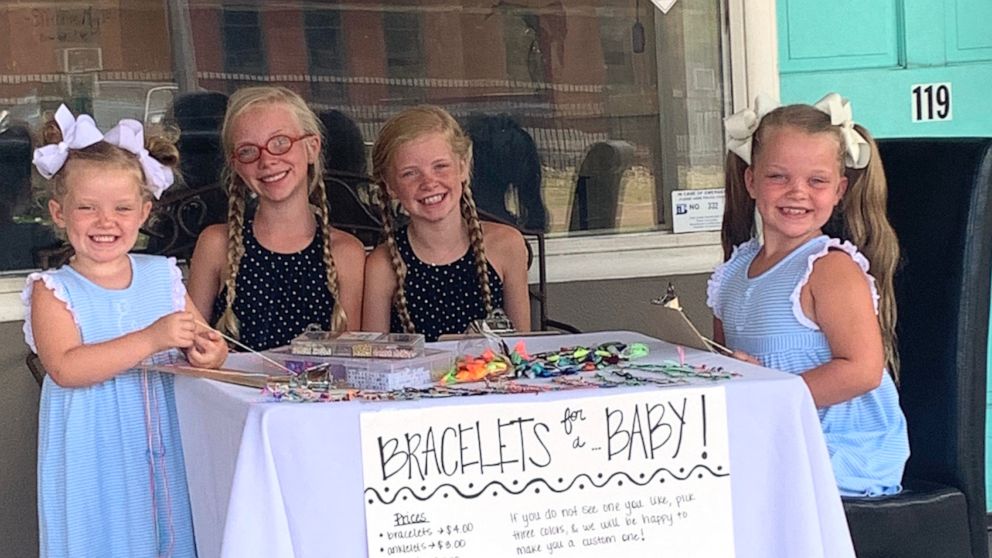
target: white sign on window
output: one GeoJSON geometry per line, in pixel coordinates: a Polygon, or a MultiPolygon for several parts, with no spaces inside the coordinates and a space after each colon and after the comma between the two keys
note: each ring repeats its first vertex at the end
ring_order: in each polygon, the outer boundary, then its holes
{"type": "Polygon", "coordinates": [[[672,192],[672,201],[673,233],[721,230],[725,195],[723,187],[714,189],[704,189],[676,190],[672,192]]]}
{"type": "Polygon", "coordinates": [[[726,401],[723,386],[688,389],[670,388],[614,395],[539,402],[462,405],[361,413],[361,431],[367,540],[369,558],[447,558],[529,556],[576,558],[619,556],[631,558],[666,556],[695,557],[734,557],[726,401]]]}
{"type": "Polygon", "coordinates": [[[912,122],[940,121],[952,121],[951,86],[951,82],[944,83],[916,84],[911,87],[911,100],[912,122]]]}

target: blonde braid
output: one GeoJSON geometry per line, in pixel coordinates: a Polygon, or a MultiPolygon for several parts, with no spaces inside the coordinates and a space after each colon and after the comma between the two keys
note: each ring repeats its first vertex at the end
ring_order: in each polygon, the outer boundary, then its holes
{"type": "Polygon", "coordinates": [[[415,333],[415,328],[409,310],[405,294],[405,281],[407,273],[407,268],[399,252],[395,236],[395,226],[388,196],[384,192],[384,185],[374,185],[372,189],[374,201],[380,213],[384,238],[388,248],[393,269],[396,276],[396,289],[393,299],[393,305],[397,311],[405,333],[415,333]]]}
{"type": "Polygon", "coordinates": [[[463,185],[463,191],[460,204],[462,216],[467,223],[476,266],[476,270],[483,298],[486,317],[490,316],[494,311],[493,297],[489,281],[488,264],[485,253],[483,232],[474,200],[469,185],[466,181],[463,185]]]}
{"type": "Polygon", "coordinates": [[[225,309],[215,325],[217,329],[236,339],[240,338],[240,327],[236,316],[233,307],[236,296],[236,282],[241,260],[245,252],[244,241],[245,193],[244,189],[238,182],[234,173],[225,169],[229,203],[228,216],[228,239],[227,272],[225,281],[226,295],[226,302],[225,309]]]}
{"type": "Polygon", "coordinates": [[[317,206],[323,242],[323,253],[327,282],[327,287],[334,299],[334,306],[332,310],[330,327],[331,331],[347,331],[348,325],[346,312],[341,301],[340,288],[336,268],[331,249],[331,228],[329,220],[329,210],[325,184],[323,179],[319,180],[315,189],[318,199],[317,206]]]}

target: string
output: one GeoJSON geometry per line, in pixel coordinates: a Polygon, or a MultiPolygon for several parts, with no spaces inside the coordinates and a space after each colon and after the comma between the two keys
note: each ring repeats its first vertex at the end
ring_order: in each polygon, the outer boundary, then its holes
{"type": "Polygon", "coordinates": [[[158,452],[152,450],[152,459],[159,459],[158,468],[162,475],[162,486],[165,497],[166,515],[166,520],[168,528],[168,544],[164,556],[168,558],[172,556],[175,543],[175,534],[172,513],[172,504],[169,483],[168,471],[169,467],[165,461],[166,457],[164,443],[161,428],[161,421],[159,415],[158,398],[155,394],[155,383],[151,383],[151,394],[146,393],[146,400],[150,398],[155,404],[149,406],[152,414],[151,424],[158,438],[158,442],[157,446],[158,452]]]}
{"type": "Polygon", "coordinates": [[[703,339],[707,344],[726,356],[731,356],[734,352],[733,350],[710,339],[704,337],[703,339]]]}
{"type": "MultiPolygon", "coordinates": [[[[214,330],[226,341],[246,350],[262,359],[287,372],[291,375],[296,376],[297,373],[280,363],[272,359],[231,337],[217,330],[214,330]]],[[[198,320],[194,323],[208,329],[214,329],[198,320]]]]}
{"type": "Polygon", "coordinates": [[[155,532],[156,548],[156,555],[161,546],[159,523],[159,516],[157,503],[156,486],[156,470],[155,445],[153,439],[153,419],[151,415],[151,403],[149,394],[148,375],[148,370],[141,370],[141,381],[144,409],[146,436],[146,443],[148,451],[149,467],[149,484],[151,503],[151,511],[153,526],[155,532]]]}

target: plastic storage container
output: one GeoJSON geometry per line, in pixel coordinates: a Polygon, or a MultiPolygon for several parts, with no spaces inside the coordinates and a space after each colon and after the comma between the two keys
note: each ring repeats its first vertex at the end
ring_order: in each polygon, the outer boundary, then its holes
{"type": "Polygon", "coordinates": [[[290,351],[298,355],[311,355],[400,359],[423,356],[425,337],[421,334],[361,332],[330,332],[315,330],[307,330],[291,342],[290,351]]]}
{"type": "Polygon", "coordinates": [[[454,352],[434,349],[425,349],[422,356],[404,359],[392,358],[351,358],[332,356],[294,354],[285,348],[268,351],[265,354],[297,373],[316,366],[327,365],[329,374],[333,379],[358,389],[387,391],[412,387],[423,387],[441,379],[454,366],[455,356],[454,352]]]}

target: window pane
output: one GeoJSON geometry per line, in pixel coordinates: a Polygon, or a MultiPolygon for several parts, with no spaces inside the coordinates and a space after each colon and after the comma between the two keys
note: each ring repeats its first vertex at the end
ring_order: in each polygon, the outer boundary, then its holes
{"type": "MultiPolygon", "coordinates": [[[[184,129],[180,144],[186,188],[215,190],[192,206],[174,207],[151,224],[163,228],[149,240],[149,248],[191,246],[202,223],[215,219],[224,194],[215,188],[220,159],[217,132],[225,95],[244,83],[277,83],[301,92],[318,112],[340,111],[361,131],[348,137],[366,149],[385,120],[407,106],[425,102],[446,106],[471,132],[477,149],[474,189],[481,208],[525,226],[564,235],[668,229],[670,193],[676,188],[721,186],[722,118],[725,112],[721,1],[678,2],[664,15],[648,1],[602,0],[459,2],[448,0],[383,0],[375,3],[314,0],[294,2],[187,0],[136,0],[108,5],[56,0],[0,4],[0,53],[0,110],[9,110],[8,121],[35,130],[44,113],[64,101],[74,110],[92,112],[104,128],[125,116],[155,121],[171,118],[184,129]]],[[[6,205],[20,227],[35,230],[46,213],[30,204],[23,171],[4,173],[6,205]]],[[[24,265],[38,245],[51,240],[30,238],[17,258],[0,256],[0,270],[24,265]]],[[[24,155],[9,147],[10,156],[23,167],[24,155]]]]}
{"type": "Polygon", "coordinates": [[[309,71],[312,78],[311,87],[312,101],[327,104],[342,104],[346,101],[344,80],[346,65],[340,11],[333,9],[325,10],[307,10],[304,14],[306,45],[308,55],[309,71]]]}
{"type": "Polygon", "coordinates": [[[229,73],[244,73],[260,75],[266,73],[265,55],[260,26],[260,19],[258,11],[238,10],[225,10],[223,14],[224,64],[225,71],[229,73]]]}

